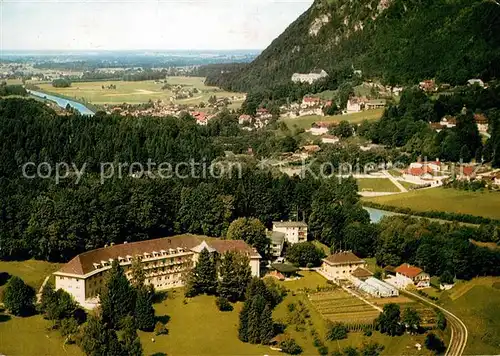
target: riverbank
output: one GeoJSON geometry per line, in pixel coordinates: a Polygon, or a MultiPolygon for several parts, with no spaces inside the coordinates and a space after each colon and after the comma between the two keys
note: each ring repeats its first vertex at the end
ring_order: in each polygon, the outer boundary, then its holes
{"type": "Polygon", "coordinates": [[[68,99],[58,95],[57,96],[43,91],[39,91],[31,89],[27,89],[29,94],[32,96],[34,96],[54,102],[62,108],[66,108],[68,104],[73,108],[77,110],[83,115],[90,115],[90,116],[94,115],[97,109],[92,110],[87,106],[85,106],[89,104],[84,104],[80,102],[70,99],[68,99]]]}

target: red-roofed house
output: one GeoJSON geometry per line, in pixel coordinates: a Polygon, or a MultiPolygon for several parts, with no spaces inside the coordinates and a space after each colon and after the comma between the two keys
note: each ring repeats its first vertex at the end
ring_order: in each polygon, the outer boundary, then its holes
{"type": "Polygon", "coordinates": [[[437,87],[434,80],[426,80],[424,81],[419,83],[419,88],[427,92],[433,92],[437,90],[437,87]]]}
{"type": "Polygon", "coordinates": [[[408,263],[405,263],[396,268],[396,277],[392,280],[398,287],[405,288],[410,285],[412,285],[418,288],[426,288],[430,286],[430,276],[421,269],[417,267],[409,265],[408,263]]]}
{"type": "Polygon", "coordinates": [[[316,97],[307,97],[307,96],[303,98],[302,105],[304,107],[309,107],[316,106],[321,104],[321,99],[316,97]]]}
{"type": "Polygon", "coordinates": [[[252,118],[250,115],[246,115],[244,114],[239,116],[239,120],[238,120],[240,125],[245,124],[243,123],[251,122],[252,118]]]}
{"type": "Polygon", "coordinates": [[[195,118],[197,124],[204,126],[206,126],[208,123],[208,119],[206,114],[202,112],[194,112],[191,114],[193,118],[195,118]]]}
{"type": "Polygon", "coordinates": [[[474,119],[478,128],[479,131],[482,132],[487,132],[489,127],[488,123],[488,119],[484,114],[478,113],[479,114],[474,114],[474,119]]]}

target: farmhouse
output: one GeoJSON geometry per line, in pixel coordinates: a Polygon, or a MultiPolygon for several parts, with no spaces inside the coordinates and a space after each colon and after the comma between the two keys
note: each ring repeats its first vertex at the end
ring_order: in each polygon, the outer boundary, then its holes
{"type": "Polygon", "coordinates": [[[418,288],[425,288],[430,286],[430,276],[421,269],[406,263],[396,268],[396,276],[392,280],[398,287],[405,288],[410,285],[413,285],[418,288]]]}
{"type": "Polygon", "coordinates": [[[367,262],[363,260],[358,257],[350,251],[343,251],[338,253],[333,254],[322,260],[323,262],[320,271],[328,278],[339,280],[340,279],[349,279],[352,273],[360,267],[362,268],[366,268],[367,262]]]}
{"type": "Polygon", "coordinates": [[[273,231],[285,233],[285,240],[289,243],[293,244],[307,241],[307,225],[305,222],[295,221],[284,221],[286,222],[280,221],[282,222],[273,222],[273,231]]]}
{"type": "Polygon", "coordinates": [[[257,251],[241,240],[222,240],[193,235],[181,235],[174,237],[156,239],[110,246],[82,253],[71,260],[58,271],[54,273],[56,289],[61,288],[73,296],[83,307],[91,309],[98,305],[99,300],[98,296],[104,286],[106,271],[110,269],[113,261],[117,259],[123,267],[128,278],[131,276],[131,265],[134,258],[139,259],[146,273],[146,284],[152,284],[158,291],[182,286],[187,272],[196,264],[200,252],[204,249],[222,254],[228,251],[237,251],[249,257],[249,262],[253,276],[260,277],[260,261],[261,257],[257,251]]]}
{"type": "Polygon", "coordinates": [[[348,100],[346,109],[348,114],[352,113],[356,113],[360,112],[365,109],[365,105],[367,101],[367,99],[363,97],[353,97],[348,100]]]}
{"type": "Polygon", "coordinates": [[[488,122],[488,118],[483,114],[478,113],[474,114],[474,119],[477,126],[479,132],[483,132],[483,133],[487,132],[489,127],[488,122]]]}

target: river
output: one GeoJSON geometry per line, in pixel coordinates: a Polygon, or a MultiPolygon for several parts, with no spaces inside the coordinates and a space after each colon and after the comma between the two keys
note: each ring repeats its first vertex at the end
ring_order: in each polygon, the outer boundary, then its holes
{"type": "Polygon", "coordinates": [[[370,217],[370,221],[373,223],[379,223],[382,219],[383,217],[387,216],[402,215],[388,211],[383,210],[367,207],[362,207],[369,213],[370,217]]]}
{"type": "Polygon", "coordinates": [[[27,91],[32,95],[49,100],[55,102],[59,106],[65,109],[68,104],[73,108],[79,111],[83,115],[87,115],[91,116],[95,113],[82,104],[71,100],[66,99],[46,93],[30,90],[27,91]]]}

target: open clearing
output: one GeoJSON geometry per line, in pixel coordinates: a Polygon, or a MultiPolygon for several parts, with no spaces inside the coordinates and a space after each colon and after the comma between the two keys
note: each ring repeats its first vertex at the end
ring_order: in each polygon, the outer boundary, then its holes
{"type": "Polygon", "coordinates": [[[403,208],[409,208],[415,211],[438,211],[467,214],[496,219],[500,219],[500,193],[496,192],[470,192],[453,189],[437,188],[412,191],[408,193],[370,198],[363,198],[363,200],[371,201],[382,204],[392,206],[403,208]]]}
{"type": "Polygon", "coordinates": [[[333,122],[348,121],[354,124],[360,123],[365,120],[376,120],[380,119],[384,111],[383,109],[374,109],[352,114],[341,115],[327,116],[319,116],[317,115],[305,116],[294,118],[287,118],[283,120],[287,125],[290,128],[296,127],[299,128],[309,129],[314,122],[333,122]]]}
{"type": "Polygon", "coordinates": [[[465,350],[465,354],[498,354],[500,347],[500,277],[483,277],[467,281],[458,282],[451,290],[443,292],[440,301],[441,305],[457,315],[467,326],[469,333],[469,339],[465,350]]]}
{"type": "MultiPolygon", "coordinates": [[[[105,104],[119,104],[123,103],[136,104],[145,103],[151,100],[162,100],[167,103],[173,94],[171,90],[161,90],[164,84],[151,80],[147,81],[106,81],[84,82],[75,82],[68,88],[54,88],[51,83],[37,84],[42,90],[48,93],[57,94],[91,103],[100,105],[105,104]],[[102,89],[111,85],[116,86],[116,89],[102,89]]],[[[193,97],[184,99],[175,100],[174,102],[178,104],[194,105],[203,102],[207,103],[210,96],[223,97],[231,97],[235,96],[241,98],[243,94],[239,93],[226,92],[216,87],[205,86],[203,77],[166,77],[167,83],[174,86],[179,84],[187,89],[197,88],[201,93],[195,93],[193,97]]],[[[242,100],[235,100],[232,105],[242,104],[242,100]]]]}
{"type": "Polygon", "coordinates": [[[358,186],[358,190],[361,192],[365,191],[374,192],[400,192],[400,190],[392,183],[390,179],[384,178],[362,178],[357,180],[358,186]]]}

